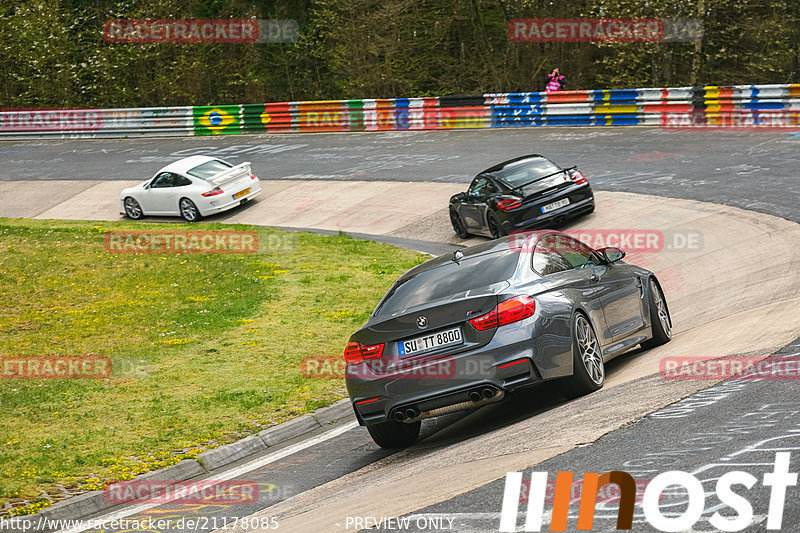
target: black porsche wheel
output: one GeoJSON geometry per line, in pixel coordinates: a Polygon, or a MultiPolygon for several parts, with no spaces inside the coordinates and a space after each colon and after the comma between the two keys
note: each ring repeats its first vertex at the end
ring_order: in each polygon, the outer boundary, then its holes
{"type": "Polygon", "coordinates": [[[566,379],[566,385],[564,393],[568,398],[575,398],[599,390],[603,386],[605,379],[605,369],[601,349],[593,328],[587,317],[578,312],[574,317],[572,326],[573,348],[573,375],[566,379]]]}
{"type": "Polygon", "coordinates": [[[398,449],[405,448],[413,444],[418,438],[421,426],[421,421],[409,424],[390,420],[386,422],[369,425],[367,425],[367,429],[374,442],[380,447],[388,449],[398,449]]]}
{"type": "Polygon", "coordinates": [[[450,217],[451,223],[456,234],[460,238],[464,239],[468,237],[468,232],[466,231],[466,227],[462,218],[454,209],[450,209],[450,217]]]}
{"type": "Polygon", "coordinates": [[[653,337],[647,341],[641,343],[642,348],[648,349],[665,344],[671,340],[672,328],[671,317],[662,290],[656,281],[652,277],[648,281],[650,297],[649,308],[653,337]]]}
{"type": "Polygon", "coordinates": [[[492,238],[496,239],[504,236],[505,232],[503,231],[501,226],[498,222],[495,216],[492,212],[489,212],[487,216],[487,222],[488,228],[492,238]]]}

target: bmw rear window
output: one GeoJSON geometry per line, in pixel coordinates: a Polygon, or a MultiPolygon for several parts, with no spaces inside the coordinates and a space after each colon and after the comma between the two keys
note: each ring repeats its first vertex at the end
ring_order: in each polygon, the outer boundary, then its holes
{"type": "Polygon", "coordinates": [[[189,175],[206,180],[210,179],[222,172],[227,170],[233,166],[231,165],[219,160],[212,160],[195,167],[187,171],[189,175]]]}
{"type": "Polygon", "coordinates": [[[525,161],[504,170],[498,177],[513,187],[516,187],[558,172],[562,169],[547,159],[542,158],[538,158],[525,161]]]}
{"type": "Polygon", "coordinates": [[[450,261],[430,270],[424,270],[413,276],[395,284],[385,296],[374,312],[373,316],[389,316],[426,303],[444,299],[462,293],[487,289],[491,285],[510,279],[516,270],[519,254],[510,251],[495,253],[489,253],[465,258],[459,262],[450,261]]]}

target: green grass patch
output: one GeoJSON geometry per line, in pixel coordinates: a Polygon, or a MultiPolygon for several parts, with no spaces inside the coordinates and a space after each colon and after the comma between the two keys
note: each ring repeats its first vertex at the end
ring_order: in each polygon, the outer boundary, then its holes
{"type": "Polygon", "coordinates": [[[62,498],[61,486],[73,491],[97,489],[109,482],[168,465],[330,403],[347,395],[342,380],[308,378],[301,374],[300,362],[306,356],[340,356],[349,335],[365,321],[383,293],[401,273],[428,258],[386,245],[339,236],[323,236],[239,225],[207,224],[201,228],[256,231],[263,246],[256,254],[110,254],[104,249],[103,233],[113,230],[182,230],[187,224],[105,223],[0,219],[0,356],[75,356],[93,354],[111,357],[113,372],[109,378],[85,380],[0,379],[0,501],[17,506],[16,513],[32,512],[36,505],[24,509],[21,502],[35,502],[43,490],[55,500],[62,498]]]}

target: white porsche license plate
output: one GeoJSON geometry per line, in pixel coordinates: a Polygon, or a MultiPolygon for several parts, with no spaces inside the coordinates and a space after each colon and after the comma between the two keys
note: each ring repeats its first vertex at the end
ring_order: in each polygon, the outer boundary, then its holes
{"type": "Polygon", "coordinates": [[[461,329],[457,327],[451,329],[438,332],[404,341],[398,343],[398,351],[399,355],[404,356],[411,355],[420,352],[444,346],[455,345],[463,343],[463,338],[461,329]]]}
{"type": "Polygon", "coordinates": [[[237,199],[245,195],[249,194],[250,190],[251,189],[247,188],[234,194],[232,198],[237,199]]]}
{"type": "Polygon", "coordinates": [[[546,205],[541,207],[542,213],[547,213],[554,210],[567,205],[571,202],[568,197],[563,199],[546,205]]]}

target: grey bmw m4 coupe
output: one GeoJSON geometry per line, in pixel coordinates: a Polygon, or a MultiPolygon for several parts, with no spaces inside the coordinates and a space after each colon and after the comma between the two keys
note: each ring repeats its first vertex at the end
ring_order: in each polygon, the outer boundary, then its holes
{"type": "Polygon", "coordinates": [[[382,298],[366,324],[353,334],[345,350],[347,388],[359,423],[366,426],[373,440],[383,448],[403,448],[416,442],[423,419],[502,401],[512,391],[553,379],[563,379],[565,395],[575,397],[601,389],[605,380],[605,362],[639,345],[647,349],[670,341],[672,321],[661,286],[652,271],[621,261],[626,253],[615,247],[594,250],[567,234],[547,229],[520,233],[447,254],[418,265],[401,276],[382,298]]]}

